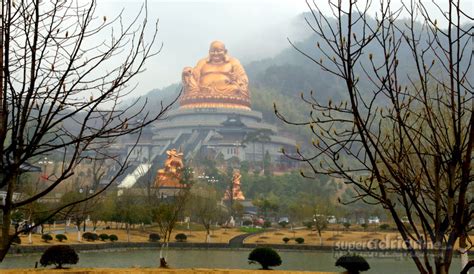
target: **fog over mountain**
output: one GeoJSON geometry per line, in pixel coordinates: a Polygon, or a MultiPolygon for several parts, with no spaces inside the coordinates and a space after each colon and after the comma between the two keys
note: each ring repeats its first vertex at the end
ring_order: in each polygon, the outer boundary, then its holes
{"type": "MultiPolygon", "coordinates": [[[[145,64],[145,71],[134,79],[138,86],[129,98],[141,96],[153,89],[162,89],[172,84],[180,82],[182,69],[186,66],[194,66],[198,60],[206,55],[211,41],[220,40],[224,42],[229,50],[229,54],[237,58],[245,65],[264,59],[274,57],[283,50],[289,47],[288,38],[296,42],[306,40],[312,33],[304,20],[302,13],[310,11],[305,0],[152,0],[148,0],[148,21],[150,25],[148,39],[151,35],[153,22],[159,19],[159,26],[156,49],[163,45],[161,52],[145,64]]],[[[96,15],[100,19],[104,15],[111,19],[122,11],[124,23],[129,22],[139,13],[142,1],[132,0],[99,0],[96,15]]],[[[327,15],[331,16],[331,12],[326,1],[317,1],[318,7],[327,15]]],[[[430,1],[426,1],[427,8],[435,15],[440,12],[430,1]]],[[[376,15],[377,7],[375,2],[369,13],[376,15]]],[[[445,0],[435,1],[442,8],[447,4],[445,0]]],[[[466,7],[472,6],[473,0],[463,2],[466,7]]],[[[400,0],[393,1],[395,7],[401,6],[400,0]]],[[[402,18],[407,16],[402,14],[402,18]]]]}
{"type": "MultiPolygon", "coordinates": [[[[274,56],[289,45],[287,39],[289,37],[294,40],[301,40],[310,34],[307,28],[301,27],[304,23],[303,18],[299,15],[307,9],[305,1],[291,1],[285,0],[265,1],[173,1],[151,0],[148,4],[148,17],[149,23],[159,20],[157,43],[156,49],[163,43],[163,47],[160,53],[145,64],[146,71],[134,79],[139,82],[139,86],[134,95],[139,96],[155,88],[161,88],[180,81],[183,67],[188,66],[195,66],[198,60],[206,56],[210,43],[214,40],[220,40],[225,43],[230,55],[237,57],[243,64],[260,59],[274,56]]],[[[98,4],[96,16],[106,15],[111,18],[122,11],[125,23],[140,11],[140,6],[137,1],[101,0],[98,4]]],[[[152,26],[150,26],[149,39],[151,35],[152,26]]]]}

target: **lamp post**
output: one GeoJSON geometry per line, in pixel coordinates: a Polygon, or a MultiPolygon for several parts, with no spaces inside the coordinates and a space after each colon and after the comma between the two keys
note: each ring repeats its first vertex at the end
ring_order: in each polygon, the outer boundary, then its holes
{"type": "MultiPolygon", "coordinates": [[[[85,198],[87,199],[90,194],[93,194],[94,192],[94,190],[93,189],[89,189],[89,186],[86,186],[85,189],[81,188],[79,189],[79,193],[81,194],[85,193],[85,198]]],[[[83,214],[82,214],[84,219],[83,222],[83,230],[84,232],[86,231],[86,227],[87,219],[89,219],[85,217],[86,213],[87,205],[87,200],[84,203],[84,207],[83,214]]]]}

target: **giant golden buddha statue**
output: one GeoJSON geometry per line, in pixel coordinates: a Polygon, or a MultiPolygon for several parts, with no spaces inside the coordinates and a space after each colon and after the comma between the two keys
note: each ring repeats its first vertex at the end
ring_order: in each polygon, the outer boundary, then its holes
{"type": "Polygon", "coordinates": [[[231,108],[250,109],[250,100],[248,86],[248,78],[243,67],[238,60],[228,55],[224,44],[218,40],[211,43],[208,57],[200,60],[194,68],[188,67],[184,67],[182,75],[182,81],[184,89],[184,93],[180,100],[181,108],[211,107],[214,108],[231,108]]]}

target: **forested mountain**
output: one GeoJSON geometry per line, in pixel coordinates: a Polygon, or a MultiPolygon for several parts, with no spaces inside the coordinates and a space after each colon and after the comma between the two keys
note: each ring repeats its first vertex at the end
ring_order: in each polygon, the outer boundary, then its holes
{"type": "MultiPolygon", "coordinates": [[[[345,99],[345,84],[341,79],[321,70],[319,66],[288,43],[288,48],[272,58],[264,59],[245,64],[244,65],[249,78],[251,94],[252,109],[262,112],[266,121],[277,124],[305,139],[309,136],[308,132],[303,132],[307,129],[285,125],[274,115],[273,105],[275,101],[279,110],[291,120],[296,121],[305,121],[309,114],[310,108],[301,102],[301,93],[309,95],[310,91],[315,92],[315,97],[323,102],[331,100],[337,104],[345,99]]],[[[294,46],[317,61],[321,59],[330,62],[321,52],[330,53],[324,41],[318,39],[314,34],[301,41],[293,41],[294,46]],[[315,45],[320,44],[320,51],[315,45]]],[[[160,102],[169,103],[176,97],[180,90],[180,84],[175,84],[165,88],[152,90],[145,96],[149,102],[149,107],[156,107],[160,102]]],[[[398,53],[400,71],[404,72],[404,78],[399,80],[408,84],[408,76],[412,73],[416,73],[413,61],[413,54],[406,44],[402,43],[398,53]]],[[[369,53],[373,56],[373,64],[381,64],[385,57],[374,42],[366,48],[360,59],[363,67],[370,68],[369,53]]],[[[371,95],[373,88],[363,68],[358,66],[358,73],[360,77],[359,89],[371,95]]],[[[362,36],[362,25],[356,25],[355,35],[362,36]]],[[[311,32],[310,26],[302,22],[301,28],[311,32]]],[[[376,21],[369,18],[367,24],[375,27],[376,21]]],[[[402,30],[405,26],[405,21],[399,19],[399,25],[402,30]]],[[[416,36],[421,29],[421,24],[415,26],[416,36]]],[[[311,14],[304,14],[310,23],[312,19],[311,14]]],[[[420,43],[424,43],[424,36],[419,35],[420,43]]],[[[425,60],[431,61],[428,55],[425,60]]]]}

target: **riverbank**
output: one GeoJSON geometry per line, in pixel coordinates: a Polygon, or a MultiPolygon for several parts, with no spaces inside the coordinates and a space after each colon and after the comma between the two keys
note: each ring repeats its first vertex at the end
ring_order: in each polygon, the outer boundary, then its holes
{"type": "MultiPolygon", "coordinates": [[[[375,252],[406,252],[405,243],[396,232],[337,231],[322,231],[321,238],[317,232],[306,229],[293,230],[289,229],[268,230],[242,237],[247,233],[235,228],[233,229],[214,229],[209,238],[210,242],[206,243],[206,236],[205,231],[177,230],[173,233],[168,247],[182,249],[236,249],[240,248],[251,249],[257,246],[269,246],[277,250],[312,251],[364,251],[375,252]],[[186,242],[174,242],[174,236],[179,233],[183,233],[188,236],[186,242]],[[305,241],[300,244],[296,242],[295,238],[301,238],[305,241]],[[240,238],[237,244],[232,239],[240,238]],[[282,240],[288,238],[287,244],[282,240]]],[[[115,242],[97,240],[93,242],[77,241],[77,232],[71,232],[67,233],[68,240],[61,242],[54,240],[44,242],[39,234],[32,235],[31,245],[27,235],[21,235],[21,245],[13,245],[10,250],[10,254],[35,253],[41,253],[50,246],[58,244],[65,244],[73,246],[76,250],[81,251],[125,249],[157,249],[161,248],[161,242],[148,242],[149,233],[155,233],[154,229],[138,230],[132,230],[129,234],[124,230],[111,229],[98,231],[97,233],[116,234],[119,240],[115,242]]]]}

